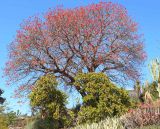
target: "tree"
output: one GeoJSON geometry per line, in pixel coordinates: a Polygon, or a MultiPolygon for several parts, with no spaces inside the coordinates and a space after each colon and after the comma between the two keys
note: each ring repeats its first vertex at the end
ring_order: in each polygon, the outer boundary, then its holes
{"type": "Polygon", "coordinates": [[[1,97],[1,96],[3,93],[4,92],[0,89],[0,104],[3,104],[5,100],[5,98],[1,97]]]}
{"type": "Polygon", "coordinates": [[[83,74],[83,73],[76,76],[75,81],[75,85],[80,86],[83,91],[86,95],[87,96],[83,97],[83,104],[80,109],[78,118],[80,123],[91,122],[97,122],[102,120],[106,118],[106,117],[110,117],[122,115],[124,113],[132,106],[132,103],[129,96],[127,90],[126,92],[123,88],[119,88],[114,84],[113,84],[105,74],[101,73],[91,73],[83,74]]]}
{"type": "MultiPolygon", "coordinates": [[[[100,2],[100,3],[89,5],[88,6],[71,9],[67,9],[59,8],[48,11],[43,18],[36,16],[27,20],[21,25],[21,29],[17,31],[17,36],[10,46],[9,51],[10,58],[6,64],[5,73],[8,77],[9,83],[14,82],[23,82],[17,90],[18,94],[24,95],[31,91],[33,84],[42,76],[48,73],[54,75],[61,80],[65,81],[70,86],[74,83],[75,79],[74,78],[78,72],[95,72],[97,71],[105,73],[110,79],[116,82],[126,82],[126,80],[137,80],[140,74],[139,69],[146,56],[143,47],[143,43],[141,35],[138,34],[137,29],[137,23],[132,20],[128,15],[127,10],[121,5],[110,2],[100,2]]],[[[79,91],[82,90],[77,86],[73,86],[79,91]]],[[[85,96],[82,92],[81,96],[85,96]]]]}
{"type": "Polygon", "coordinates": [[[69,114],[68,116],[67,111],[65,106],[66,100],[66,96],[64,93],[57,89],[57,86],[58,84],[55,77],[53,75],[49,74],[47,74],[39,79],[36,83],[34,88],[30,94],[29,96],[30,100],[31,106],[40,112],[43,119],[50,119],[54,121],[55,122],[54,124],[56,127],[56,122],[58,127],[63,127],[67,121],[67,116],[69,120],[69,114]]]}
{"type": "Polygon", "coordinates": [[[136,96],[134,97],[138,98],[139,98],[139,97],[141,93],[141,86],[139,81],[136,81],[136,84],[134,86],[134,90],[136,94],[136,96]]]}

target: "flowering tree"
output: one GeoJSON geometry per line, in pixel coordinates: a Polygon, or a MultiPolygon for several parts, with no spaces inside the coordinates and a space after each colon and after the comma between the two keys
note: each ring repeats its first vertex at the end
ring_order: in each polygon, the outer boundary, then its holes
{"type": "MultiPolygon", "coordinates": [[[[47,74],[54,74],[57,78],[62,79],[68,84],[71,84],[75,81],[74,76],[79,72],[94,72],[99,71],[107,74],[111,80],[116,81],[123,78],[131,80],[137,79],[140,75],[138,70],[140,66],[144,61],[145,57],[145,53],[143,49],[143,42],[141,37],[137,31],[137,24],[128,15],[127,10],[123,6],[109,2],[100,2],[100,3],[72,9],[65,9],[59,8],[48,11],[43,18],[36,16],[34,18],[30,18],[21,25],[21,29],[17,31],[17,35],[14,41],[11,43],[9,51],[10,58],[6,65],[5,72],[8,77],[8,83],[23,80],[24,84],[19,87],[19,91],[30,91],[34,82],[41,76],[47,74]]],[[[74,87],[80,92],[80,87],[76,86],[74,87]]]]}

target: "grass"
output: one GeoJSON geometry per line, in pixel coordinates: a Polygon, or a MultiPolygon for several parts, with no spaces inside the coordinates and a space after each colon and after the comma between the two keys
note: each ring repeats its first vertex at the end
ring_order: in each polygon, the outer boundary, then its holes
{"type": "Polygon", "coordinates": [[[73,128],[70,129],[124,129],[124,128],[120,122],[121,121],[117,118],[108,118],[98,123],[86,124],[77,126],[73,128]]]}

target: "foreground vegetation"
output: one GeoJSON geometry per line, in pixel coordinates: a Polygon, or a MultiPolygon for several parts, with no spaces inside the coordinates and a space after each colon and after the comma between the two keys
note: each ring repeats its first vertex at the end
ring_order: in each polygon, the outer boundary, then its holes
{"type": "MultiPolygon", "coordinates": [[[[30,101],[30,105],[32,110],[32,117],[24,116],[24,122],[19,122],[21,127],[27,129],[67,129],[65,128],[77,129],[133,129],[153,125],[160,124],[160,61],[156,60],[151,63],[150,68],[153,81],[142,86],[138,79],[139,75],[139,67],[144,61],[146,56],[144,51],[143,42],[138,32],[136,24],[127,13],[126,9],[121,5],[110,2],[102,2],[84,7],[72,9],[59,9],[51,10],[45,15],[43,20],[37,16],[25,22],[17,33],[16,40],[13,41],[10,47],[10,57],[5,69],[5,73],[10,83],[14,82],[19,82],[16,92],[16,97],[20,97],[27,96],[30,101]],[[67,94],[58,87],[61,85],[68,87],[79,93],[83,103],[79,103],[74,107],[67,109],[67,94]],[[138,80],[134,87],[134,92],[133,97],[123,86],[128,82],[134,82],[138,80]]],[[[18,115],[13,112],[7,112],[0,110],[0,129],[6,129],[11,125],[16,126],[20,120],[18,115]]],[[[4,100],[1,96],[0,100],[4,100]]]]}
{"type": "Polygon", "coordinates": [[[70,129],[124,129],[124,128],[122,124],[118,118],[108,118],[104,120],[97,123],[88,124],[80,125],[76,127],[70,129]]]}

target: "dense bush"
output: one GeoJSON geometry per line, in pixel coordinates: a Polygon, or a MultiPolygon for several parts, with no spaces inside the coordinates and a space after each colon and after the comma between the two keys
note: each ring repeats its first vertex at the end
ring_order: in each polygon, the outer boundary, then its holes
{"type": "Polygon", "coordinates": [[[54,125],[57,125],[57,127],[61,127],[68,126],[70,123],[71,125],[71,118],[70,114],[72,113],[68,113],[68,112],[65,106],[66,102],[66,96],[64,93],[57,89],[57,86],[58,84],[54,76],[48,74],[48,75],[41,77],[36,83],[30,95],[29,96],[31,105],[34,109],[39,111],[41,114],[42,118],[49,119],[52,121],[54,121],[54,125]]]}
{"type": "Polygon", "coordinates": [[[81,87],[82,92],[86,93],[85,94],[83,97],[83,105],[82,105],[78,114],[78,121],[79,123],[92,122],[97,122],[102,120],[108,117],[118,116],[126,112],[132,105],[132,104],[128,95],[127,91],[126,91],[122,88],[118,88],[116,85],[111,82],[105,74],[101,73],[88,73],[86,74],[80,74],[76,76],[74,85],[81,87]]]}

